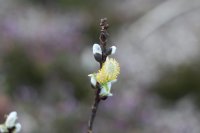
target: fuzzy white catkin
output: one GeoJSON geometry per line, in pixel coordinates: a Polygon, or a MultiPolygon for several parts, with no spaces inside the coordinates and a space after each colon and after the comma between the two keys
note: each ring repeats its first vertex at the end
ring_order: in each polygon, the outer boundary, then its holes
{"type": "Polygon", "coordinates": [[[117,47],[116,46],[112,46],[111,48],[112,50],[111,54],[115,54],[116,52],[117,47]]]}
{"type": "Polygon", "coordinates": [[[88,76],[91,78],[90,81],[93,86],[96,86],[97,82],[94,74],[89,74],[88,76]]]}
{"type": "Polygon", "coordinates": [[[17,119],[17,112],[13,111],[14,112],[11,112],[8,116],[6,120],[5,125],[7,128],[11,128],[14,127],[17,119]]]}
{"type": "Polygon", "coordinates": [[[93,47],[93,54],[97,54],[96,53],[102,54],[102,52],[101,48],[99,44],[94,44],[93,47]]]}
{"type": "Polygon", "coordinates": [[[21,128],[21,124],[19,123],[18,122],[15,126],[15,130],[14,133],[16,133],[20,132],[21,128]]]}
{"type": "Polygon", "coordinates": [[[91,79],[91,84],[94,86],[96,86],[97,81],[96,80],[94,76],[92,76],[91,79]]]}

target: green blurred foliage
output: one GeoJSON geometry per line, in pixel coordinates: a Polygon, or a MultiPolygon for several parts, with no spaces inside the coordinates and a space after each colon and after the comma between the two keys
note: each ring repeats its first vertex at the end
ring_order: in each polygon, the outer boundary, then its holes
{"type": "Polygon", "coordinates": [[[40,86],[42,86],[44,81],[44,75],[43,73],[36,64],[28,55],[25,50],[18,45],[9,52],[3,57],[3,67],[4,73],[6,77],[6,84],[7,88],[6,89],[9,94],[13,94],[14,93],[22,86],[33,86],[39,93],[40,89],[40,86]]]}
{"type": "Polygon", "coordinates": [[[68,54],[61,54],[56,59],[52,65],[51,71],[56,75],[62,80],[68,82],[70,82],[73,86],[73,91],[75,98],[83,102],[89,100],[91,95],[90,94],[90,88],[87,75],[88,75],[83,69],[81,66],[79,59],[77,56],[78,55],[68,54]]]}
{"type": "MultiPolygon", "coordinates": [[[[35,90],[38,94],[42,95],[44,93],[42,93],[45,88],[43,85],[48,81],[46,77],[55,77],[55,79],[60,83],[66,82],[71,84],[73,88],[73,94],[76,99],[82,101],[82,102],[86,101],[87,103],[90,98],[91,94],[90,87],[90,83],[88,82],[89,78],[86,76],[88,75],[83,69],[81,66],[80,62],[78,59],[77,55],[69,54],[61,54],[50,64],[45,68],[45,73],[44,70],[40,68],[42,67],[37,66],[37,64],[31,57],[27,54],[25,50],[18,45],[9,52],[3,57],[3,71],[6,78],[5,82],[6,86],[6,91],[11,95],[17,92],[21,87],[26,86],[31,88],[35,90]]],[[[54,85],[57,81],[53,81],[55,82],[54,85]]],[[[55,93],[53,92],[53,94],[57,94],[55,93]]]]}
{"type": "Polygon", "coordinates": [[[55,129],[55,132],[62,133],[70,132],[73,133],[80,132],[81,128],[81,123],[82,123],[79,118],[73,117],[60,117],[56,119],[53,124],[55,129]]]}
{"type": "Polygon", "coordinates": [[[186,96],[192,95],[194,98],[195,99],[199,99],[200,93],[200,71],[199,66],[200,68],[200,62],[198,61],[189,65],[184,65],[186,64],[181,65],[175,69],[168,69],[165,71],[163,73],[160,79],[151,87],[153,91],[154,92],[155,92],[160,96],[167,102],[174,103],[182,98],[186,96]]]}

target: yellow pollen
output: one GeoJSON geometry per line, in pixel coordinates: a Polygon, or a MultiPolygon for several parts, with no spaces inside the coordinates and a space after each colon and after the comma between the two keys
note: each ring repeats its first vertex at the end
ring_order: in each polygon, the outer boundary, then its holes
{"type": "Polygon", "coordinates": [[[101,84],[106,83],[113,80],[117,79],[118,74],[119,76],[120,70],[119,64],[115,59],[111,58],[108,58],[107,56],[107,58],[101,69],[99,70],[96,76],[96,80],[101,84]]]}

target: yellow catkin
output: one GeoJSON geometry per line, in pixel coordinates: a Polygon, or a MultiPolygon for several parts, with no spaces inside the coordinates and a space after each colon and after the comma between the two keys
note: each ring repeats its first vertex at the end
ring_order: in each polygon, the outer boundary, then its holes
{"type": "Polygon", "coordinates": [[[107,58],[101,69],[99,70],[96,76],[96,80],[101,84],[103,84],[113,80],[116,80],[118,75],[119,75],[120,71],[119,63],[114,59],[112,58],[107,58]]]}

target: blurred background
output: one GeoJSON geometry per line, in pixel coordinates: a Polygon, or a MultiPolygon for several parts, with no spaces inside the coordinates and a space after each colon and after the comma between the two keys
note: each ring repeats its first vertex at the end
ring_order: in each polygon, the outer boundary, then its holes
{"type": "Polygon", "coordinates": [[[112,89],[113,97],[109,97],[106,101],[101,101],[94,126],[95,133],[190,133],[200,133],[200,127],[200,48],[200,0],[98,0],[26,0],[0,0],[0,121],[3,122],[6,114],[13,110],[17,111],[19,116],[19,120],[23,126],[22,133],[85,133],[87,129],[87,124],[93,103],[94,93],[90,86],[90,80],[87,75],[98,70],[98,63],[94,60],[92,52],[92,45],[99,42],[99,24],[100,18],[107,17],[110,25],[109,31],[110,35],[108,46],[116,45],[118,47],[116,55],[112,56],[119,61],[121,68],[121,73],[119,77],[118,82],[114,84],[112,89]]]}

